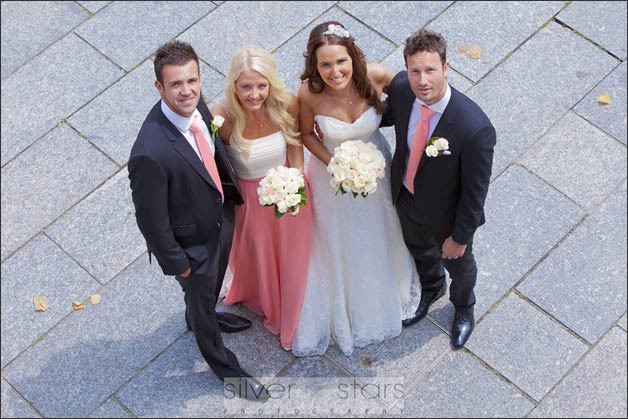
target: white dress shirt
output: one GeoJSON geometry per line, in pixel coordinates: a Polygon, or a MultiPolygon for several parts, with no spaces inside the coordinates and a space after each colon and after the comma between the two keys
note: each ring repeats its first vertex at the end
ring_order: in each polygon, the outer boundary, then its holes
{"type": "MultiPolygon", "coordinates": [[[[197,114],[202,121],[203,119],[198,109],[195,109],[192,117],[184,117],[171,110],[166,103],[162,99],[161,104],[161,109],[166,117],[182,134],[201,160],[201,156],[196,144],[195,138],[189,128],[192,123],[193,119],[197,114]]],[[[205,138],[206,138],[209,144],[212,154],[215,154],[215,148],[208,129],[207,128],[206,124],[201,124],[205,138]]]]}

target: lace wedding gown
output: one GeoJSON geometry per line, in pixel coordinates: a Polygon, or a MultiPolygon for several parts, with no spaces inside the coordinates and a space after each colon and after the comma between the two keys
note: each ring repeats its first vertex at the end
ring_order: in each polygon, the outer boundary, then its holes
{"type": "Polygon", "coordinates": [[[387,165],[385,178],[378,180],[377,190],[365,198],[338,194],[330,185],[330,178],[325,165],[312,155],[309,159],[306,172],[310,185],[314,209],[313,244],[304,299],[293,344],[294,355],[322,355],[334,340],[344,355],[350,355],[354,349],[395,337],[401,333],[401,320],[414,314],[420,299],[420,282],[414,263],[404,242],[398,216],[391,200],[390,171],[391,154],[389,145],[378,128],[382,117],[371,107],[352,124],[327,116],[316,115],[315,119],[324,137],[324,145],[333,154],[335,148],[345,141],[360,140],[373,142],[384,155],[387,165]]]}

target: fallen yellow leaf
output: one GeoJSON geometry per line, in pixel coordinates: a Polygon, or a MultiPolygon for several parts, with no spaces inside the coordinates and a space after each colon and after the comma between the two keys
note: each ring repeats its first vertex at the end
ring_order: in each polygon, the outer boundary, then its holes
{"type": "Polygon", "coordinates": [[[89,301],[92,305],[96,305],[100,303],[101,299],[101,296],[98,294],[94,294],[89,297],[89,301]]]}
{"type": "Polygon", "coordinates": [[[73,301],[72,304],[72,308],[73,306],[74,310],[80,310],[85,308],[85,304],[81,302],[73,301]]]}
{"type": "Polygon", "coordinates": [[[482,54],[482,48],[478,46],[474,46],[467,52],[468,56],[473,59],[478,60],[481,58],[482,54]]]}
{"type": "Polygon", "coordinates": [[[612,104],[612,100],[610,96],[606,93],[603,93],[599,95],[597,99],[598,103],[602,105],[608,105],[612,104]]]}
{"type": "Polygon", "coordinates": [[[458,46],[457,48],[460,53],[463,53],[467,51],[467,47],[465,46],[458,46]]]}
{"type": "Polygon", "coordinates": [[[36,311],[40,311],[43,312],[47,311],[48,307],[47,301],[46,297],[40,296],[36,296],[33,301],[34,305],[36,311]]]}

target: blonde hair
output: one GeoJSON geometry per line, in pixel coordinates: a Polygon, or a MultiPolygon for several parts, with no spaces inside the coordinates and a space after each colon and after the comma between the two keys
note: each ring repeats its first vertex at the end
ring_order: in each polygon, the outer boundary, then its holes
{"type": "Polygon", "coordinates": [[[240,49],[233,56],[230,68],[226,76],[225,87],[226,112],[233,125],[233,129],[229,141],[230,146],[248,158],[250,151],[250,145],[242,134],[246,125],[246,114],[237,96],[236,89],[236,82],[239,76],[246,70],[254,70],[269,81],[269,94],[263,105],[271,120],[279,126],[287,143],[293,145],[302,145],[298,139],[299,133],[294,131],[295,118],[287,111],[292,97],[277,72],[276,61],[269,52],[252,45],[240,49]]]}

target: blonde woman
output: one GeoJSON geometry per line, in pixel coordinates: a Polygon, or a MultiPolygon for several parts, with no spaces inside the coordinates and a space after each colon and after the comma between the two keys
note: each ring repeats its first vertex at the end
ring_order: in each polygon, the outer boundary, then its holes
{"type": "Polygon", "coordinates": [[[276,220],[273,207],[260,206],[256,190],[268,169],[283,165],[303,170],[304,156],[299,134],[298,119],[299,106],[296,97],[289,92],[277,73],[275,60],[270,53],[254,46],[248,46],[235,53],[225,83],[225,101],[212,109],[212,114],[224,116],[225,122],[220,129],[220,136],[227,141],[227,152],[238,179],[245,203],[236,208],[235,230],[229,265],[234,277],[225,299],[226,304],[241,303],[253,312],[263,317],[266,328],[273,334],[279,334],[282,347],[290,351],[302,303],[311,251],[312,220],[311,197],[307,189],[308,203],[301,208],[297,216],[286,215],[276,220]]]}

